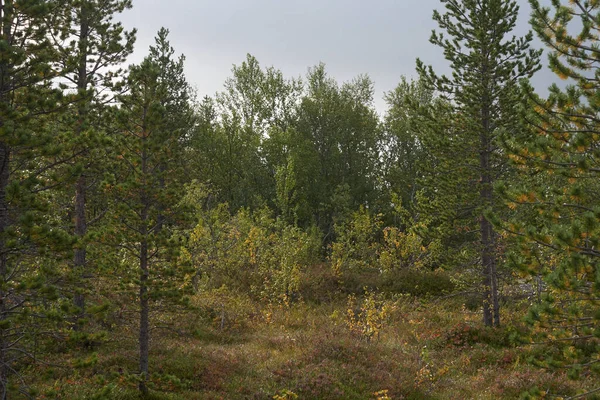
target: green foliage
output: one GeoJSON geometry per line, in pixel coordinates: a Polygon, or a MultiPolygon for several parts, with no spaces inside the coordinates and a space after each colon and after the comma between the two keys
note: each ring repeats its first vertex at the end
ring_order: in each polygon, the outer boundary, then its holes
{"type": "Polygon", "coordinates": [[[113,205],[110,210],[110,223],[105,226],[105,233],[102,237],[109,248],[118,249],[121,279],[120,286],[125,291],[136,290],[139,309],[139,389],[144,394],[148,394],[150,327],[150,310],[156,305],[185,303],[185,287],[182,283],[188,266],[178,260],[186,219],[186,211],[181,205],[183,165],[181,144],[191,126],[189,116],[182,104],[187,104],[189,88],[183,74],[183,57],[176,61],[172,59],[174,52],[167,40],[168,31],[162,29],[158,35],[155,47],[151,47],[149,56],[144,59],[141,64],[130,67],[127,84],[129,90],[119,98],[117,117],[118,134],[114,137],[116,151],[112,156],[112,176],[105,177],[104,190],[113,205]]]}
{"type": "MultiPolygon", "coordinates": [[[[317,261],[320,253],[320,239],[316,232],[306,232],[281,220],[274,219],[270,210],[266,208],[252,213],[244,209],[231,216],[227,204],[220,204],[204,209],[200,206],[196,209],[198,223],[192,231],[186,250],[196,271],[191,280],[196,287],[217,288],[224,286],[251,294],[256,297],[272,300],[281,300],[298,296],[301,274],[308,266],[317,261]]],[[[187,201],[201,202],[210,195],[192,184],[189,188],[187,201]]]]}
{"type": "Polygon", "coordinates": [[[64,260],[74,242],[52,206],[56,196],[53,190],[64,178],[57,166],[64,162],[63,143],[55,139],[56,122],[61,110],[68,106],[69,100],[59,89],[53,80],[64,71],[50,38],[50,32],[57,27],[51,24],[53,10],[51,2],[34,0],[3,1],[0,22],[0,396],[7,399],[10,388],[27,393],[26,383],[19,379],[21,366],[30,364],[39,357],[43,359],[47,354],[36,355],[38,350],[55,341],[72,309],[63,303],[64,260]]]}
{"type": "Polygon", "coordinates": [[[422,141],[430,155],[430,173],[423,184],[425,201],[422,205],[424,213],[433,224],[430,233],[441,239],[443,244],[460,255],[471,253],[475,256],[467,264],[480,263],[482,280],[483,320],[487,326],[500,325],[500,316],[498,271],[502,261],[501,239],[495,231],[488,214],[491,210],[497,217],[506,216],[507,211],[493,190],[494,183],[511,177],[512,170],[507,167],[507,157],[501,146],[501,137],[519,132],[523,126],[518,112],[523,101],[522,92],[517,84],[520,79],[531,77],[539,68],[540,51],[530,49],[531,32],[523,37],[510,36],[516,25],[519,7],[515,0],[491,0],[483,2],[476,0],[444,0],[445,13],[434,11],[433,18],[443,32],[433,31],[429,42],[442,48],[452,70],[452,76],[439,75],[417,59],[417,69],[426,89],[437,91],[442,101],[426,104],[415,104],[422,116],[417,125],[422,141]]]}
{"type": "MultiPolygon", "coordinates": [[[[332,243],[329,258],[332,276],[336,278],[343,289],[357,293],[363,286],[378,287],[390,293],[407,293],[419,296],[424,295],[445,293],[453,290],[454,286],[449,276],[438,269],[443,250],[438,239],[426,245],[422,237],[417,233],[427,225],[423,223],[414,224],[402,230],[396,227],[382,227],[381,215],[374,215],[362,207],[346,220],[336,225],[336,241],[332,243]]],[[[400,207],[400,214],[407,211],[400,207]]],[[[410,224],[410,218],[404,222],[410,224]]]]}
{"type": "Polygon", "coordinates": [[[331,243],[334,222],[341,210],[337,195],[342,190],[347,193],[349,210],[353,210],[368,202],[377,203],[376,186],[379,167],[379,123],[373,104],[373,83],[364,75],[341,85],[328,77],[322,64],[309,71],[305,84],[300,79],[285,79],[280,71],[273,68],[261,68],[256,58],[249,55],[242,64],[233,68],[233,76],[226,81],[224,91],[218,94],[215,99],[206,98],[200,106],[199,123],[190,141],[190,155],[198,159],[190,161],[200,173],[203,181],[212,185],[220,202],[227,202],[232,213],[246,206],[253,212],[265,205],[277,210],[289,223],[296,223],[305,229],[315,224],[325,234],[324,240],[331,243]]]}
{"type": "Polygon", "coordinates": [[[223,91],[217,94],[215,99],[205,98],[200,107],[199,118],[200,122],[192,133],[189,142],[190,148],[189,163],[203,180],[211,183],[217,190],[218,202],[227,202],[233,213],[244,206],[253,209],[262,207],[265,203],[273,208],[276,197],[276,183],[273,175],[279,168],[284,168],[288,160],[289,136],[296,117],[298,99],[302,90],[302,82],[298,79],[286,79],[281,72],[272,67],[263,69],[255,57],[247,55],[246,60],[232,69],[232,76],[226,80],[223,91]]]}
{"type": "Polygon", "coordinates": [[[388,107],[383,123],[382,145],[387,149],[381,154],[384,159],[382,166],[382,172],[391,191],[391,198],[395,203],[394,194],[399,197],[399,203],[403,205],[411,215],[415,213],[416,202],[424,169],[431,160],[431,155],[425,147],[416,127],[421,117],[418,111],[418,106],[426,106],[435,102],[433,91],[425,86],[423,81],[410,81],[403,77],[395,89],[385,94],[384,98],[388,107]]]}
{"type": "Polygon", "coordinates": [[[370,211],[361,206],[358,211],[354,212],[348,220],[335,224],[336,241],[331,244],[331,253],[329,257],[333,273],[341,278],[346,273],[354,273],[376,268],[375,262],[377,253],[377,246],[376,237],[380,232],[380,228],[382,223],[379,215],[373,216],[370,211]]]}
{"type": "Polygon", "coordinates": [[[361,205],[375,204],[378,192],[376,185],[380,168],[379,149],[380,126],[373,105],[373,82],[366,76],[360,76],[349,82],[339,85],[335,80],[328,76],[324,65],[320,64],[309,70],[305,94],[300,103],[296,128],[297,134],[293,142],[293,152],[298,156],[296,180],[299,190],[298,199],[305,208],[299,210],[299,214],[306,219],[299,222],[305,227],[314,221],[323,233],[328,244],[333,240],[334,225],[339,222],[340,212],[357,210],[361,205]],[[338,198],[343,193],[345,200],[341,205],[338,198]]]}
{"type": "Polygon", "coordinates": [[[192,297],[191,302],[194,307],[197,314],[200,318],[199,326],[195,327],[195,336],[206,340],[227,341],[228,338],[227,333],[232,333],[243,332],[248,328],[249,322],[257,313],[257,309],[250,295],[241,291],[229,289],[225,285],[216,289],[204,288],[192,297]],[[218,331],[218,335],[210,334],[214,330],[218,331]]]}
{"type": "Polygon", "coordinates": [[[513,206],[520,214],[521,218],[510,221],[504,227],[515,235],[516,246],[511,261],[527,274],[543,279],[546,289],[531,309],[527,319],[533,329],[533,341],[549,343],[555,351],[533,359],[542,367],[568,369],[570,377],[578,379],[584,372],[598,376],[598,357],[600,353],[600,305],[599,301],[600,285],[598,241],[600,230],[600,210],[598,206],[598,173],[600,133],[597,117],[599,111],[597,78],[600,73],[598,58],[598,37],[594,32],[599,25],[596,15],[600,9],[598,2],[572,1],[568,2],[552,1],[552,7],[542,7],[538,1],[530,1],[533,10],[531,24],[543,43],[550,48],[549,66],[562,80],[568,80],[568,84],[562,88],[555,84],[550,87],[547,100],[535,95],[530,85],[522,85],[529,95],[529,107],[522,114],[530,124],[530,129],[524,132],[519,139],[509,142],[513,160],[523,173],[532,177],[523,181],[520,186],[504,189],[513,206]]]}
{"type": "MultiPolygon", "coordinates": [[[[114,144],[107,133],[107,126],[112,124],[114,115],[106,104],[114,101],[115,91],[119,90],[119,81],[123,79],[122,64],[133,51],[136,31],[126,32],[120,22],[115,22],[113,18],[131,7],[131,0],[53,0],[48,2],[53,9],[48,18],[51,28],[49,39],[53,44],[57,64],[64,68],[58,72],[61,88],[69,100],[56,122],[59,134],[54,138],[63,148],[63,160],[59,164],[61,191],[54,197],[54,202],[66,208],[71,215],[61,215],[64,224],[68,226],[78,243],[73,249],[72,283],[75,287],[74,304],[79,310],[79,320],[85,320],[86,310],[85,300],[91,288],[89,280],[96,260],[89,262],[87,249],[90,239],[88,222],[100,220],[108,205],[106,199],[101,198],[97,184],[104,172],[102,168],[110,162],[110,152],[114,144]]],[[[91,250],[91,256],[97,256],[97,252],[91,250]]]]}
{"type": "MultiPolygon", "coordinates": [[[[576,83],[563,90],[553,86],[546,101],[516,81],[537,71],[539,53],[528,48],[532,37],[510,38],[519,10],[514,0],[442,0],[447,12],[433,14],[443,34],[434,32],[430,41],[443,48],[453,75],[441,77],[418,61],[419,82],[403,81],[384,97],[390,108],[382,120],[374,108],[374,83],[365,75],[341,84],[330,76],[322,63],[310,69],[306,77],[289,79],[273,67],[264,68],[250,55],[234,68],[221,93],[198,104],[184,74],[184,56],[176,57],[163,27],[145,59],[124,73],[121,67],[132,50],[136,31],[127,32],[114,16],[132,7],[131,0],[4,0],[0,22],[0,278],[0,397],[137,399],[136,385],[146,398],[422,398],[515,397],[531,384],[545,389],[528,394],[543,397],[562,389],[570,395],[595,389],[600,345],[598,301],[599,276],[598,133],[597,2],[554,2],[554,15],[533,0],[533,28],[557,52],[549,57],[552,70],[576,83]],[[527,317],[532,327],[531,340],[547,342],[541,348],[514,348],[521,328],[485,329],[473,325],[483,300],[485,323],[499,324],[499,278],[506,259],[538,280],[537,302],[527,317]],[[484,288],[469,304],[429,298],[472,287],[484,288]],[[566,372],[547,373],[520,363],[526,356],[540,366],[566,372]],[[578,15],[581,31],[571,36],[566,26],[578,15]],[[51,368],[35,360],[46,359],[65,368],[51,368]],[[485,277],[481,286],[470,281],[475,274],[485,277]],[[530,105],[521,101],[529,90],[530,105]]],[[[521,281],[509,289],[521,295],[521,281]]]]}
{"type": "Polygon", "coordinates": [[[434,240],[426,246],[422,237],[417,232],[425,225],[421,224],[417,224],[408,228],[407,232],[402,232],[399,228],[393,227],[387,227],[383,229],[383,241],[378,252],[378,260],[381,270],[385,273],[400,269],[426,269],[433,270],[439,267],[439,262],[443,249],[439,240],[434,240]]]}
{"type": "Polygon", "coordinates": [[[346,314],[346,324],[349,330],[356,334],[368,342],[378,339],[383,328],[388,319],[390,314],[393,310],[393,305],[378,295],[365,289],[364,297],[359,304],[355,296],[351,294],[348,298],[346,314]]]}

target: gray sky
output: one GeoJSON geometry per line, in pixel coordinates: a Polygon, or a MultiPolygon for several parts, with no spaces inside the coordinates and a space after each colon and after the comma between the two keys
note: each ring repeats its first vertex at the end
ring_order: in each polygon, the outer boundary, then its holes
{"type": "MultiPolygon", "coordinates": [[[[448,71],[441,49],[429,43],[431,30],[437,28],[431,16],[434,9],[444,9],[438,0],[188,0],[133,0],[133,9],[126,12],[121,19],[128,30],[135,27],[139,30],[136,51],[129,61],[137,62],[145,56],[159,28],[163,26],[170,30],[170,41],[178,54],[184,53],[186,57],[186,72],[188,79],[198,90],[199,96],[212,95],[221,89],[224,81],[229,76],[232,65],[241,63],[249,53],[255,56],[263,67],[272,66],[281,70],[287,76],[304,76],[309,67],[324,62],[330,75],[339,81],[348,81],[358,74],[367,73],[375,83],[375,103],[379,111],[386,110],[382,94],[394,88],[402,76],[415,77],[415,61],[417,56],[440,72],[448,71]]],[[[527,0],[518,0],[521,10],[516,34],[521,35],[527,32],[530,9],[527,0]]],[[[549,71],[540,71],[533,81],[537,88],[544,89],[555,79],[549,71]]]]}

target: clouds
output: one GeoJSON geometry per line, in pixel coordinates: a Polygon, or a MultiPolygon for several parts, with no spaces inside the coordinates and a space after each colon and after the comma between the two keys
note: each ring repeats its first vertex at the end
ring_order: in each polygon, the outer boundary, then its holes
{"type": "MultiPolygon", "coordinates": [[[[403,75],[415,77],[415,60],[417,56],[443,73],[448,70],[441,50],[428,42],[431,30],[437,27],[431,17],[433,10],[442,8],[439,0],[295,0],[133,0],[134,9],[125,13],[121,18],[127,28],[137,27],[139,31],[135,53],[130,62],[138,62],[145,54],[159,28],[164,26],[171,30],[170,40],[176,52],[186,54],[186,73],[191,83],[197,87],[200,96],[211,95],[221,89],[224,81],[230,74],[231,65],[242,63],[247,53],[253,54],[263,66],[273,66],[282,70],[286,76],[304,75],[309,67],[321,62],[326,63],[328,72],[339,81],[346,81],[361,73],[368,73],[376,84],[376,104],[380,112],[384,110],[383,93],[393,89],[403,75]]],[[[528,29],[529,6],[525,0],[519,0],[521,12],[517,34],[524,34],[528,29]]],[[[554,78],[545,70],[535,78],[535,86],[546,87],[554,78]]]]}

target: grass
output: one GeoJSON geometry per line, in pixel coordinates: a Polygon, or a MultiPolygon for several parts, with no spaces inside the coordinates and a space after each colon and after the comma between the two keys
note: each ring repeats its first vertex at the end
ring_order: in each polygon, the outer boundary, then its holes
{"type": "MultiPolygon", "coordinates": [[[[242,296],[227,298],[220,294],[218,300],[208,295],[195,297],[196,310],[185,314],[161,315],[161,319],[172,320],[168,329],[153,329],[152,336],[150,378],[151,398],[181,400],[206,399],[289,399],[296,395],[301,399],[414,399],[514,399],[535,386],[545,392],[571,395],[594,385],[593,377],[585,377],[579,381],[569,381],[563,372],[541,370],[529,364],[526,359],[540,348],[517,346],[512,339],[520,324],[522,309],[505,310],[505,329],[482,329],[479,314],[465,309],[458,298],[437,301],[404,296],[386,302],[389,308],[378,334],[369,338],[348,327],[346,298],[315,304],[299,302],[290,306],[258,304],[242,296]]],[[[39,399],[140,399],[136,389],[136,328],[133,319],[120,321],[108,333],[108,341],[92,349],[68,346],[50,360],[55,366],[40,364],[22,369],[24,378],[39,399]],[[76,360],[88,360],[80,368],[66,367],[76,364],[76,360]]]]}

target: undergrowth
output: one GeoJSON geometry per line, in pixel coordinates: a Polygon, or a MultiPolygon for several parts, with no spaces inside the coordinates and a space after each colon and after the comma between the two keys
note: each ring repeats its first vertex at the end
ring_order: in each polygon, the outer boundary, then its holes
{"type": "MultiPolygon", "coordinates": [[[[246,296],[221,290],[195,296],[192,300],[193,311],[173,316],[170,329],[153,329],[149,385],[152,399],[194,400],[200,399],[515,399],[528,392],[539,398],[552,393],[572,395],[593,385],[592,378],[583,376],[579,381],[569,381],[565,373],[538,369],[528,362],[541,348],[521,344],[520,310],[507,311],[506,328],[486,329],[481,327],[479,314],[461,307],[457,298],[424,300],[407,295],[381,296],[368,292],[360,296],[340,294],[337,299],[325,302],[308,301],[259,303],[246,296]]],[[[40,364],[27,367],[21,372],[35,399],[138,399],[136,372],[135,318],[111,327],[110,338],[93,349],[83,346],[67,346],[62,354],[57,355],[53,366],[40,364]],[[87,365],[78,365],[78,360],[88,360],[87,365]]]]}

